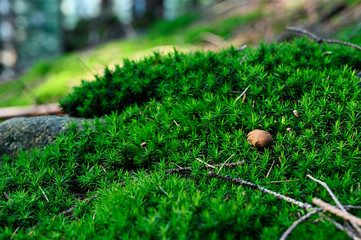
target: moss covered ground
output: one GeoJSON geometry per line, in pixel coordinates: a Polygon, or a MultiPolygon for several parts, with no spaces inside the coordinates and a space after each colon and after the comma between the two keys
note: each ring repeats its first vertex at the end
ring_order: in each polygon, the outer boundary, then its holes
{"type": "MultiPolygon", "coordinates": [[[[14,158],[4,156],[1,161],[0,204],[0,234],[3,239],[199,239],[277,239],[292,223],[307,212],[300,207],[248,187],[209,177],[202,161],[215,166],[214,172],[248,181],[297,200],[311,204],[314,197],[333,203],[332,199],[324,188],[308,178],[308,174],[327,183],[343,205],[361,205],[361,156],[360,151],[361,97],[360,80],[356,73],[361,65],[361,53],[348,47],[321,45],[303,38],[286,43],[261,44],[258,48],[249,48],[239,51],[232,47],[217,53],[199,51],[188,53],[176,51],[167,55],[154,54],[140,61],[125,60],[123,64],[96,77],[96,81],[84,82],[61,101],[62,108],[73,116],[96,117],[94,124],[87,124],[79,133],[72,124],[70,131],[45,148],[22,152],[14,158]],[[274,138],[274,145],[263,152],[256,151],[247,141],[247,133],[255,129],[267,130],[274,138]],[[233,163],[245,161],[237,167],[219,167],[226,161],[233,163]],[[188,167],[185,171],[175,170],[171,172],[166,170],[188,167]],[[236,99],[248,87],[247,92],[241,99],[236,99]],[[293,113],[295,109],[300,113],[298,117],[293,113]]],[[[342,239],[348,237],[326,219],[316,215],[297,227],[290,235],[290,239],[342,239]]],[[[361,216],[361,210],[350,210],[357,216],[361,216]]]]}

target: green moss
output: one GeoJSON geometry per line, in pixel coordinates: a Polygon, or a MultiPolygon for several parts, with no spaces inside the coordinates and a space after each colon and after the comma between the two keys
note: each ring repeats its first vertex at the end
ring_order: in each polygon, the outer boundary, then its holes
{"type": "MultiPolygon", "coordinates": [[[[281,44],[261,45],[257,51],[251,50],[244,51],[247,56],[247,61],[242,66],[238,66],[243,56],[232,49],[217,53],[195,53],[190,55],[176,52],[165,57],[161,57],[158,53],[140,62],[126,60],[123,67],[117,67],[114,72],[106,69],[103,77],[97,77],[97,81],[89,82],[84,81],[80,87],[75,87],[73,92],[60,101],[62,108],[71,115],[84,117],[101,116],[116,111],[121,111],[126,107],[133,104],[141,105],[151,99],[159,100],[166,97],[172,97],[181,100],[189,96],[196,98],[203,94],[203,90],[219,94],[225,86],[235,91],[240,91],[248,85],[253,85],[256,80],[257,82],[251,95],[266,98],[275,93],[280,100],[296,100],[306,93],[320,76],[325,76],[331,70],[348,63],[351,71],[356,70],[361,61],[345,49],[332,48],[334,55],[327,55],[323,53],[331,49],[327,46],[302,40],[296,41],[295,45],[287,43],[281,44]],[[271,86],[277,87],[271,90],[271,86]]],[[[325,83],[318,81],[321,90],[325,83]]],[[[230,93],[221,92],[226,95],[230,93]]]]}
{"type": "MultiPolygon", "coordinates": [[[[35,239],[61,238],[136,239],[178,238],[183,239],[206,238],[223,239],[242,238],[271,239],[278,238],[304,211],[293,205],[249,188],[208,178],[207,171],[197,159],[213,164],[221,164],[233,155],[229,162],[245,161],[243,165],[232,168],[223,167],[220,174],[241,178],[301,201],[311,203],[313,196],[332,202],[326,190],[305,176],[309,174],[326,182],[338,197],[342,204],[361,205],[361,192],[356,188],[361,179],[360,131],[361,91],[355,71],[360,64],[360,53],[348,48],[332,47],[300,39],[289,43],[262,45],[258,48],[238,52],[233,47],[219,53],[199,52],[185,54],[177,52],[164,56],[154,55],[138,62],[126,60],[123,66],[112,71],[107,70],[93,82],[85,82],[61,102],[62,107],[73,115],[89,117],[100,116],[93,125],[85,125],[82,131],[76,132],[75,127],[44,149],[24,152],[14,159],[3,157],[0,170],[1,177],[0,192],[6,192],[11,200],[2,195],[0,199],[0,237],[9,238],[19,226],[15,236],[20,239],[31,236],[35,239]],[[261,154],[250,147],[246,139],[247,132],[257,128],[267,130],[274,136],[274,146],[261,154]],[[166,169],[178,167],[193,167],[186,175],[165,173],[166,169]],[[81,203],[75,199],[98,194],[95,200],[81,203]],[[58,215],[76,204],[69,217],[58,215]],[[249,86],[245,99],[234,100],[249,86]],[[299,118],[292,113],[295,108],[300,114],[299,118]],[[296,180],[280,183],[269,182],[287,180],[296,180]],[[146,148],[140,145],[147,141],[146,148]],[[331,51],[331,55],[323,53],[331,51]]],[[[311,222],[298,226],[292,237],[326,239],[333,238],[345,238],[346,234],[340,232],[332,225],[322,220],[316,228],[311,222]]],[[[361,216],[361,211],[355,211],[356,216],[361,216]]]]}

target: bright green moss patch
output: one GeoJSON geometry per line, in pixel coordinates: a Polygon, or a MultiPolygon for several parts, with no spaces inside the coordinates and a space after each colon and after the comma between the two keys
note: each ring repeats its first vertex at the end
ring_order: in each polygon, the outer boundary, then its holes
{"type": "MultiPolygon", "coordinates": [[[[361,54],[347,48],[331,47],[302,39],[289,43],[262,45],[257,49],[238,51],[232,48],[219,53],[201,52],[186,54],[176,52],[167,56],[155,55],[138,62],[128,61],[113,71],[106,70],[104,76],[92,82],[85,82],[60,102],[64,110],[76,116],[97,117],[94,123],[85,125],[83,131],[76,132],[74,127],[53,144],[43,149],[21,153],[15,160],[6,157],[2,158],[0,192],[5,192],[11,200],[2,194],[0,205],[0,230],[4,238],[10,238],[16,229],[18,238],[61,238],[138,239],[178,238],[183,239],[205,238],[210,239],[258,238],[269,239],[278,238],[305,211],[291,204],[254,190],[207,177],[207,171],[197,158],[211,164],[223,163],[234,154],[230,162],[245,161],[243,165],[231,168],[223,167],[220,174],[238,177],[301,201],[311,203],[313,196],[333,203],[326,190],[305,176],[309,174],[326,182],[343,204],[361,205],[361,193],[356,184],[361,181],[360,126],[361,98],[360,79],[354,74],[361,62],[361,54]],[[247,132],[258,128],[269,131],[274,137],[274,147],[260,154],[246,142],[247,132]],[[164,173],[168,169],[178,167],[193,167],[186,175],[164,173]],[[76,201],[95,194],[99,196],[92,201],[83,203],[76,201]],[[58,215],[76,204],[79,206],[65,216],[58,215]],[[242,91],[249,86],[246,97],[235,101],[242,91]],[[298,118],[292,113],[295,109],[301,114],[298,118]],[[266,177],[273,161],[274,165],[267,179],[266,177]],[[284,180],[297,180],[281,183],[270,183],[284,180]],[[147,141],[146,147],[140,145],[147,141]]],[[[343,238],[347,235],[323,220],[315,227],[312,221],[300,225],[291,236],[295,238],[343,238]]],[[[353,211],[357,216],[361,216],[361,211],[353,211]]]]}
{"type": "Polygon", "coordinates": [[[160,100],[165,97],[170,97],[177,100],[182,100],[188,97],[197,98],[201,96],[206,92],[228,96],[237,96],[230,91],[241,91],[250,85],[251,89],[248,93],[250,99],[254,97],[258,100],[285,100],[289,104],[294,103],[313,88],[315,92],[333,86],[335,80],[326,80],[328,76],[338,78],[343,74],[349,74],[348,79],[361,65],[361,61],[357,54],[347,49],[330,48],[325,45],[321,45],[303,40],[299,40],[292,44],[286,43],[281,44],[261,45],[258,50],[247,50],[241,53],[232,48],[219,53],[210,52],[206,53],[196,52],[190,55],[176,52],[166,57],[160,57],[159,53],[140,62],[125,60],[123,67],[119,67],[113,72],[106,69],[103,76],[92,82],[83,82],[81,86],[74,88],[74,92],[59,102],[65,111],[75,116],[91,117],[104,115],[116,110],[121,111],[127,106],[134,103],[142,104],[152,99],[160,100]],[[239,61],[246,55],[246,59],[241,66],[239,61]],[[332,55],[327,54],[332,50],[332,55]],[[269,98],[270,94],[275,96],[269,98]]]}

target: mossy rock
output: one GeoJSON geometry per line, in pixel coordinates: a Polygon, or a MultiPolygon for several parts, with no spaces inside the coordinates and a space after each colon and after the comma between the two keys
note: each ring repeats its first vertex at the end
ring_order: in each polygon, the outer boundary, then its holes
{"type": "Polygon", "coordinates": [[[0,157],[5,154],[12,155],[16,155],[22,150],[29,150],[36,147],[41,148],[52,142],[58,135],[65,133],[68,129],[67,125],[73,122],[76,123],[82,123],[86,120],[81,118],[76,118],[56,116],[40,116],[38,117],[19,117],[10,119],[5,121],[0,124],[0,157]]]}

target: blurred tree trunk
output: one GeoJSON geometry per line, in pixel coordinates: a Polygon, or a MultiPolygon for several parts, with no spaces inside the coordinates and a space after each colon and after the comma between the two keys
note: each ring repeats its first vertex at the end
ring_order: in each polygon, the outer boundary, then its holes
{"type": "Polygon", "coordinates": [[[110,0],[101,0],[100,7],[100,11],[99,16],[91,20],[90,25],[88,39],[88,44],[93,45],[97,44],[100,40],[102,37],[102,35],[107,35],[107,33],[102,31],[107,31],[106,29],[102,29],[105,22],[113,15],[112,12],[112,1],[110,0]]]}
{"type": "Polygon", "coordinates": [[[133,9],[133,25],[136,27],[143,28],[148,26],[153,22],[156,20],[164,18],[163,17],[163,11],[164,5],[163,0],[145,0],[143,1],[132,1],[134,2],[133,9]],[[144,3],[144,12],[143,11],[139,11],[139,9],[143,10],[142,7],[138,8],[137,4],[141,5],[144,3]]]}
{"type": "Polygon", "coordinates": [[[193,11],[197,9],[198,9],[199,1],[197,0],[191,0],[191,6],[193,11]]]}
{"type": "Polygon", "coordinates": [[[146,0],[146,16],[149,22],[153,22],[155,20],[163,18],[163,0],[146,0]]]}
{"type": "Polygon", "coordinates": [[[113,9],[113,0],[101,0],[100,5],[100,12],[98,17],[91,19],[89,30],[88,41],[88,45],[94,45],[98,43],[125,36],[125,30],[123,25],[119,21],[115,15],[113,9]]]}
{"type": "Polygon", "coordinates": [[[101,13],[100,15],[110,14],[110,15],[114,14],[112,13],[113,1],[111,0],[101,0],[101,13]]]}

